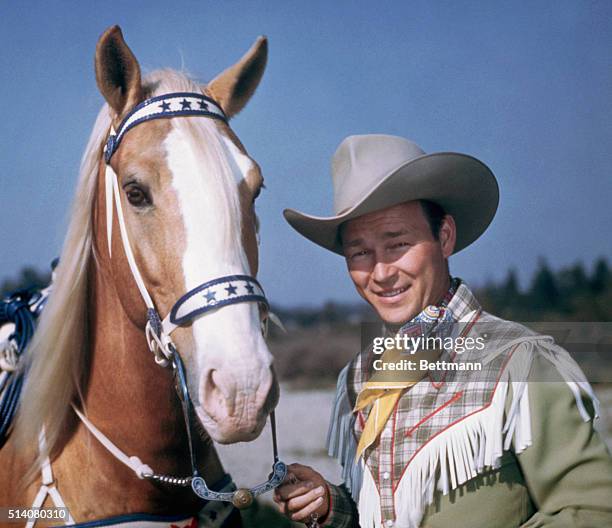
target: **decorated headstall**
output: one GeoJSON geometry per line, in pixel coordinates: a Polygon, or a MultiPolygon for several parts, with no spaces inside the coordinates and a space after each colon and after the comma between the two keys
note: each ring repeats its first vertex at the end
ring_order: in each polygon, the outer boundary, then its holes
{"type": "Polygon", "coordinates": [[[192,407],[183,364],[170,335],[176,328],[187,324],[195,318],[222,307],[243,302],[257,302],[267,313],[269,305],[262,288],[255,278],[247,275],[231,275],[219,277],[196,286],[179,298],[165,318],[160,318],[134,258],[129,240],[121,203],[118,179],[111,165],[111,159],[119,147],[126,133],[135,126],[146,121],[183,116],[198,116],[227,121],[225,114],[219,105],[212,99],[199,93],[179,92],[149,98],[138,105],[125,117],[116,130],[111,129],[104,151],[106,166],[105,176],[108,250],[111,255],[111,246],[114,203],[116,208],[122,243],[132,274],[147,308],[147,322],[145,330],[148,344],[155,357],[155,361],[162,366],[172,365],[175,374],[176,388],[182,405],[189,442],[192,471],[192,476],[183,478],[146,473],[145,478],[182,486],[191,485],[194,492],[203,499],[233,502],[236,507],[248,507],[256,496],[273,489],[283,481],[287,472],[287,466],[278,458],[274,412],[270,416],[272,431],[274,461],[271,474],[266,482],[252,488],[223,493],[210,490],[198,472],[192,443],[191,418],[192,407]]]}

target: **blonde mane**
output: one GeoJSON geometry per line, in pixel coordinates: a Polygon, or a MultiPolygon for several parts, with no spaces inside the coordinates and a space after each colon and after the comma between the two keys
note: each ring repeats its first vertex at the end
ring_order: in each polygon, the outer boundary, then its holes
{"type": "MultiPolygon", "coordinates": [[[[71,410],[70,405],[82,394],[88,350],[88,271],[91,259],[95,257],[92,244],[93,237],[92,218],[102,148],[112,121],[106,104],[98,115],[81,162],[79,179],[67,233],[63,246],[51,293],[23,362],[27,374],[14,432],[18,445],[31,445],[37,441],[41,426],[45,427],[48,453],[56,454],[61,447],[59,443],[71,410]]],[[[247,259],[241,244],[241,217],[239,199],[232,170],[227,158],[227,149],[212,119],[190,117],[173,120],[173,127],[187,127],[194,151],[202,163],[207,179],[193,185],[204,185],[214,178],[216,184],[208,192],[218,192],[216,201],[224,212],[218,216],[219,224],[214,227],[224,234],[224,246],[228,252],[246,263],[247,259]]],[[[145,80],[146,95],[153,96],[170,92],[201,92],[200,86],[183,74],[172,70],[159,70],[148,75],[145,80]]],[[[31,470],[36,469],[45,453],[41,453],[31,470]]]]}

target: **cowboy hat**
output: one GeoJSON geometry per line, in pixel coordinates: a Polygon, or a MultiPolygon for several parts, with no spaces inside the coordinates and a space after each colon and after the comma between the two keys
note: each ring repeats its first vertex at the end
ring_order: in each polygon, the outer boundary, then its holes
{"type": "Polygon", "coordinates": [[[354,135],[344,139],[336,151],[332,160],[332,178],[334,190],[334,216],[322,217],[310,215],[291,209],[285,209],[283,213],[289,224],[302,235],[317,244],[343,256],[339,230],[341,224],[356,217],[408,201],[427,200],[436,203],[454,218],[457,228],[455,253],[472,243],[484,232],[494,217],[499,201],[498,184],[491,170],[482,162],[468,155],[450,152],[426,154],[416,143],[401,137],[386,135],[354,135]]]}

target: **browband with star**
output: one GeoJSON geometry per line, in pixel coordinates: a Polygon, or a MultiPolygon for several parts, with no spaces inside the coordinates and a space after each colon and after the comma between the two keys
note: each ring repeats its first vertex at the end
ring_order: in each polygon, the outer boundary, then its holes
{"type": "Polygon", "coordinates": [[[221,108],[214,100],[200,93],[182,92],[176,92],[150,98],[137,105],[122,121],[116,132],[111,131],[106,144],[104,153],[105,161],[108,164],[126,132],[138,124],[152,119],[178,117],[176,116],[203,116],[221,120],[227,123],[227,117],[221,108]]]}

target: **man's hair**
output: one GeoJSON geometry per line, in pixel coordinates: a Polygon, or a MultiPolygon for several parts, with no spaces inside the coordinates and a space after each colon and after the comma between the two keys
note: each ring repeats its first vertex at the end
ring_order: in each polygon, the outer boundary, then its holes
{"type": "MultiPolygon", "coordinates": [[[[443,207],[436,203],[428,200],[418,200],[424,216],[430,228],[432,234],[435,240],[439,240],[439,234],[443,219],[447,215],[443,207]]],[[[342,231],[347,222],[340,224],[337,234],[338,243],[342,246],[342,231]]]]}
{"type": "Polygon", "coordinates": [[[439,234],[441,225],[446,213],[444,209],[437,203],[427,200],[419,200],[422,211],[429,225],[432,234],[435,240],[439,240],[439,234]]]}

